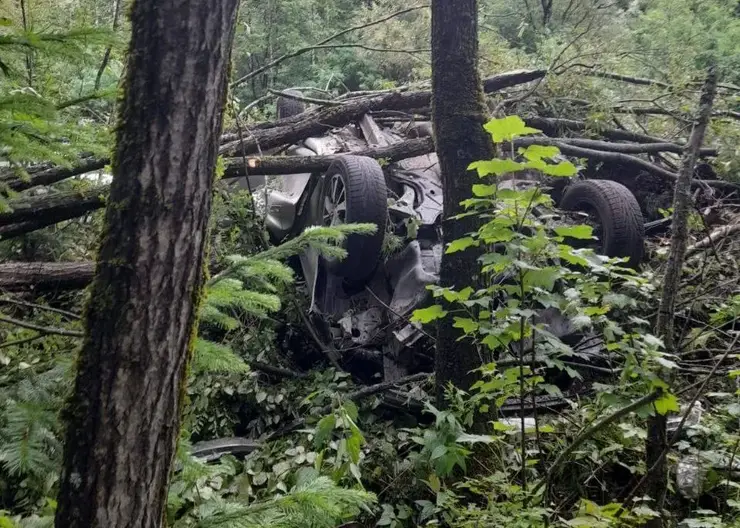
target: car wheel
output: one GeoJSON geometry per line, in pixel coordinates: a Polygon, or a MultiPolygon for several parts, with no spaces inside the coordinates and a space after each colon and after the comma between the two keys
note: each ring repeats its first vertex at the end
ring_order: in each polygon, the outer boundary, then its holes
{"type": "Polygon", "coordinates": [[[644,223],[640,207],[634,195],[622,184],[608,180],[584,180],[569,186],[564,193],[560,206],[562,210],[583,212],[596,221],[594,235],[598,237],[600,243],[599,252],[610,257],[630,258],[626,265],[636,268],[642,260],[644,253],[644,223]]]}
{"type": "MultiPolygon", "coordinates": [[[[277,109],[277,115],[278,119],[284,119],[303,113],[305,110],[305,104],[301,101],[281,96],[279,96],[276,103],[277,109]]],[[[285,90],[284,93],[291,95],[300,96],[303,94],[295,90],[285,90]]]]}
{"type": "Polygon", "coordinates": [[[387,204],[387,188],[384,174],[378,162],[372,158],[347,155],[339,158],[332,163],[324,178],[322,209],[323,225],[328,226],[353,223],[371,223],[378,226],[376,233],[368,235],[364,234],[353,234],[348,236],[343,245],[348,255],[343,259],[325,259],[328,270],[334,274],[354,282],[365,280],[374,272],[381,255],[388,213],[387,204]]]}

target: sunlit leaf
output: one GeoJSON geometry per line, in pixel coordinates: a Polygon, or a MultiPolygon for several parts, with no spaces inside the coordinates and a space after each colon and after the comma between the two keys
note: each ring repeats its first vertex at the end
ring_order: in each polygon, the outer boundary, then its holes
{"type": "Polygon", "coordinates": [[[559,236],[577,239],[589,239],[593,238],[593,228],[587,225],[579,225],[575,226],[559,226],[555,228],[555,231],[559,236]]]}
{"type": "Polygon", "coordinates": [[[509,116],[502,118],[494,118],[484,125],[485,130],[491,135],[495,143],[499,143],[512,140],[521,136],[541,133],[541,131],[527,126],[523,120],[518,116],[509,116]]]}
{"type": "Polygon", "coordinates": [[[525,148],[521,148],[517,151],[528,160],[537,160],[545,158],[550,159],[560,154],[560,148],[553,146],[531,145],[525,148]]]}
{"type": "Polygon", "coordinates": [[[455,240],[450,243],[446,250],[446,254],[456,253],[457,252],[462,251],[470,247],[477,246],[479,245],[479,241],[471,237],[465,237],[460,239],[455,240]]]}
{"type": "Polygon", "coordinates": [[[659,414],[664,415],[671,411],[675,412],[679,412],[680,409],[677,397],[673,394],[666,392],[664,392],[660,398],[655,401],[655,409],[659,414]]]}
{"type": "Polygon", "coordinates": [[[423,324],[426,324],[438,319],[442,318],[446,316],[448,312],[444,310],[441,306],[437,305],[432,306],[427,308],[422,309],[418,309],[414,311],[411,319],[412,322],[419,322],[423,324]]]}
{"type": "Polygon", "coordinates": [[[472,162],[467,169],[472,170],[476,170],[481,178],[486,176],[493,175],[498,176],[513,172],[522,171],[528,169],[527,165],[519,163],[509,159],[492,159],[492,160],[472,162]]]}

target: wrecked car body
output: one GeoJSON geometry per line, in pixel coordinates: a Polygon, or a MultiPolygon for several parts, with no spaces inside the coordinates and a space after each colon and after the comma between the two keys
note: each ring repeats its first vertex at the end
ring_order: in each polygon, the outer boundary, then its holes
{"type": "MultiPolygon", "coordinates": [[[[430,360],[433,354],[424,329],[408,320],[411,313],[429,300],[428,286],[438,283],[443,249],[442,235],[443,189],[437,155],[433,153],[401,160],[382,167],[376,160],[351,154],[368,148],[388,146],[412,138],[431,134],[430,123],[410,125],[399,121],[382,127],[367,113],[357,123],[318,137],[312,137],[290,147],[285,154],[292,156],[341,155],[325,174],[310,173],[268,177],[264,187],[254,193],[263,196],[265,225],[273,241],[278,243],[312,226],[371,221],[379,226],[377,235],[350,235],[346,244],[348,255],[345,263],[330,262],[311,249],[300,256],[300,267],[310,293],[310,310],[324,325],[324,336],[337,351],[361,349],[375,351],[382,359],[384,377],[389,380],[402,376],[423,356],[430,360]]],[[[631,251],[613,228],[603,231],[605,254],[641,259],[644,230],[639,208],[631,193],[613,181],[589,180],[590,184],[572,194],[571,209],[586,211],[589,207],[599,214],[610,207],[614,216],[627,209],[632,217],[610,223],[620,225],[629,224],[629,236],[635,249],[631,251]]],[[[549,310],[538,318],[555,336],[562,337],[574,332],[565,318],[557,311],[549,310]]],[[[532,185],[532,181],[510,180],[505,185],[532,185]]]]}

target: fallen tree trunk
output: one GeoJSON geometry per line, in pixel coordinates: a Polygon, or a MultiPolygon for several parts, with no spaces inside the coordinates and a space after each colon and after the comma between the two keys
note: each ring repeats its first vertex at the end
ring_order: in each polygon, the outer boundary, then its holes
{"type": "MultiPolygon", "coordinates": [[[[564,132],[584,132],[588,131],[588,125],[582,121],[554,118],[529,117],[524,119],[527,125],[541,130],[548,136],[553,137],[562,136],[564,132]]],[[[666,143],[666,139],[617,129],[603,128],[592,132],[608,139],[619,141],[625,141],[646,144],[666,143]]],[[[709,148],[703,148],[699,153],[704,156],[717,156],[717,149],[709,148]]],[[[678,143],[674,143],[679,149],[683,149],[683,145],[678,143]]]]}
{"type": "MultiPolygon", "coordinates": [[[[0,240],[7,239],[34,231],[56,223],[75,218],[104,207],[110,186],[100,186],[83,192],[74,191],[14,201],[9,204],[11,211],[0,214],[0,240]]],[[[243,158],[232,158],[227,160],[224,179],[237,178],[248,175],[285,175],[326,171],[337,155],[328,156],[278,156],[246,159],[247,171],[243,158]]],[[[433,152],[434,146],[432,138],[426,137],[407,141],[389,146],[354,152],[352,154],[387,160],[392,162],[433,152]]]]}
{"type": "MultiPolygon", "coordinates": [[[[252,157],[246,159],[249,175],[284,175],[326,171],[330,165],[339,155],[314,156],[294,156],[252,157]]],[[[367,149],[350,153],[356,156],[365,156],[394,162],[434,152],[434,143],[432,138],[428,138],[413,139],[385,147],[367,149]]],[[[227,159],[224,178],[233,178],[245,176],[244,159],[236,157],[227,159]]]]}
{"type": "MultiPolygon", "coordinates": [[[[9,211],[0,213],[0,227],[23,222],[41,223],[45,225],[50,225],[66,219],[77,217],[104,206],[106,197],[109,190],[109,186],[101,186],[86,190],[56,193],[34,197],[27,199],[11,201],[8,205],[9,211]]],[[[0,228],[0,234],[2,234],[2,228],[0,228]]]]}
{"type": "Polygon", "coordinates": [[[7,174],[0,178],[0,183],[6,185],[10,189],[14,191],[22,191],[37,186],[46,185],[50,185],[69,178],[102,169],[111,161],[108,159],[89,158],[82,161],[81,163],[70,168],[60,167],[47,167],[29,171],[30,177],[26,179],[19,178],[16,176],[7,174]]]}
{"type": "Polygon", "coordinates": [[[83,288],[89,284],[93,277],[95,264],[89,260],[82,262],[9,262],[0,264],[0,289],[11,291],[28,289],[43,290],[68,290],[83,288]]]}

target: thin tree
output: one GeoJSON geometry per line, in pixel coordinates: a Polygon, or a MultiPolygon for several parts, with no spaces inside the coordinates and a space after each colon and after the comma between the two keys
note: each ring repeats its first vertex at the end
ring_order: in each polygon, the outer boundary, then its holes
{"type": "MultiPolygon", "coordinates": [[[[477,228],[476,219],[472,217],[457,221],[450,218],[463,211],[460,202],[470,197],[474,173],[467,170],[470,162],[493,158],[493,143],[483,128],[486,118],[481,82],[478,71],[477,0],[433,0],[432,5],[432,108],[435,142],[442,175],[444,198],[444,220],[443,231],[444,241],[448,243],[477,228]]],[[[435,364],[438,404],[444,407],[444,390],[449,382],[466,391],[476,379],[472,371],[482,365],[476,346],[468,342],[458,342],[459,331],[452,327],[451,318],[445,318],[439,325],[435,364]]],[[[441,283],[445,287],[467,285],[479,274],[476,251],[468,251],[443,256],[440,275],[441,283]]]]}
{"type": "Polygon", "coordinates": [[[170,471],[180,427],[187,369],[204,277],[204,253],[215,168],[238,0],[152,0],[135,2],[131,13],[132,31],[124,93],[119,109],[117,143],[113,158],[113,179],[106,214],[106,224],[85,316],[86,332],[79,358],[76,381],[64,415],[67,428],[56,523],[57,528],[157,528],[162,525],[170,471]]]}
{"type": "MultiPolygon", "coordinates": [[[[672,230],[669,254],[656,326],[656,335],[662,338],[667,352],[677,353],[674,331],[675,306],[679,291],[680,280],[688,242],[688,223],[691,210],[691,184],[699,152],[703,143],[706,130],[711,118],[713,104],[717,88],[717,73],[715,67],[710,67],[701,95],[698,114],[690,138],[683,155],[681,168],[675,186],[673,204],[672,230]]],[[[648,470],[646,485],[646,492],[656,503],[658,508],[662,507],[667,488],[666,452],[671,447],[667,445],[667,416],[656,414],[648,420],[648,436],[646,442],[646,463],[648,470]]],[[[661,526],[661,520],[654,520],[652,526],[661,526]]]]}

